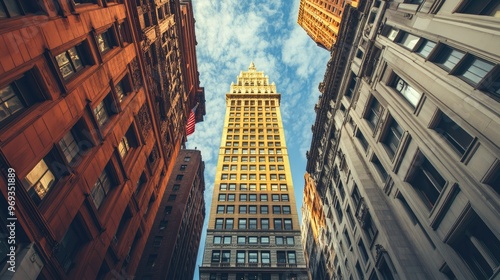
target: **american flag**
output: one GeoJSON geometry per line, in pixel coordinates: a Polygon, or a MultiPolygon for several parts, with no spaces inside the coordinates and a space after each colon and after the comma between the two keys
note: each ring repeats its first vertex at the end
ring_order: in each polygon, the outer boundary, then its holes
{"type": "Polygon", "coordinates": [[[194,133],[195,129],[195,122],[196,124],[195,117],[195,112],[197,108],[198,104],[196,104],[191,111],[187,122],[186,129],[186,136],[188,136],[194,133]]]}

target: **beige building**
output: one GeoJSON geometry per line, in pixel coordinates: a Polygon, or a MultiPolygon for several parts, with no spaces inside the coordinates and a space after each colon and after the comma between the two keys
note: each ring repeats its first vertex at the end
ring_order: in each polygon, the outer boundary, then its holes
{"type": "Polygon", "coordinates": [[[480,279],[498,279],[500,271],[500,195],[500,148],[500,110],[499,71],[500,53],[498,1],[423,0],[419,1],[360,1],[358,8],[345,10],[338,39],[343,42],[333,52],[324,80],[320,85],[321,96],[317,106],[317,118],[313,130],[313,139],[308,156],[307,170],[316,183],[327,218],[326,228],[330,233],[335,252],[327,261],[327,267],[335,272],[334,279],[480,279]]]}
{"type": "Polygon", "coordinates": [[[235,84],[231,83],[230,92],[226,94],[226,111],[209,220],[203,260],[200,270],[200,280],[261,280],[308,279],[303,254],[300,235],[300,229],[296,207],[292,179],[280,110],[280,95],[276,91],[276,87],[262,71],[257,71],[252,62],[248,70],[240,73],[235,84]]]}
{"type": "Polygon", "coordinates": [[[337,39],[339,33],[339,29],[343,13],[346,5],[352,5],[353,7],[357,7],[359,0],[300,0],[298,19],[298,24],[303,27],[309,36],[320,46],[330,51],[337,39]]]}

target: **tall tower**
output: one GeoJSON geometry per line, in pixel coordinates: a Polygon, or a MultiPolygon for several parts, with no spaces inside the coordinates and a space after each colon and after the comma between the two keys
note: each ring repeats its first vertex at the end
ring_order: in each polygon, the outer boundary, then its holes
{"type": "Polygon", "coordinates": [[[301,0],[299,5],[298,24],[303,27],[309,36],[320,46],[328,50],[330,50],[335,43],[338,35],[342,16],[345,6],[350,4],[350,5],[357,8],[359,0],[301,0]]]}
{"type": "Polygon", "coordinates": [[[280,95],[276,91],[275,83],[270,84],[267,77],[251,63],[247,71],[241,72],[236,83],[231,84],[230,91],[226,96],[226,113],[215,181],[203,262],[200,268],[200,280],[257,280],[308,279],[301,242],[301,238],[288,155],[280,111],[280,95]]]}

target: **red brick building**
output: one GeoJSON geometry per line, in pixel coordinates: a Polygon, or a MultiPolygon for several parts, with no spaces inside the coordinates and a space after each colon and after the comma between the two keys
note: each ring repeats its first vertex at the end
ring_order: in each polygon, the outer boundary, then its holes
{"type": "Polygon", "coordinates": [[[204,191],[205,187],[204,176],[204,164],[199,150],[181,150],[178,156],[157,214],[147,242],[136,275],[136,279],[167,279],[174,280],[193,279],[196,261],[205,215],[204,191]]]}
{"type": "MultiPolygon", "coordinates": [[[[189,69],[183,66],[187,62],[182,58],[196,55],[182,53],[195,48],[179,47],[185,36],[180,25],[180,8],[178,0],[157,4],[153,1],[105,0],[11,0],[9,5],[0,7],[0,189],[0,218],[5,225],[15,217],[16,259],[15,264],[16,276],[22,279],[124,279],[134,274],[151,228],[162,197],[178,153],[185,140],[185,123],[192,104],[203,103],[203,90],[196,79],[191,86],[198,95],[188,95],[185,69],[197,73],[196,65],[191,64],[189,69]],[[15,197],[15,212],[10,216],[5,202],[15,197]],[[15,178],[15,183],[8,185],[8,178],[15,178]]],[[[0,250],[3,265],[11,248],[8,242],[9,230],[0,227],[0,250]]],[[[8,265],[3,267],[2,276],[9,276],[8,265]]]]}

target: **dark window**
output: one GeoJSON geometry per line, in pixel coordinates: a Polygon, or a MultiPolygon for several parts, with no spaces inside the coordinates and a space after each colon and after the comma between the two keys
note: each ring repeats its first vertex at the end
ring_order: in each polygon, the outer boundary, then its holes
{"type": "Polygon", "coordinates": [[[261,219],[261,229],[269,229],[269,219],[265,218],[267,219],[261,219]]]}
{"type": "Polygon", "coordinates": [[[283,206],[282,208],[283,214],[291,214],[291,210],[290,206],[283,206]]]}
{"type": "Polygon", "coordinates": [[[413,173],[409,182],[411,185],[418,193],[424,202],[426,206],[430,209],[434,206],[442,190],[446,183],[446,181],[439,173],[435,168],[427,159],[424,155],[420,154],[415,161],[415,166],[413,166],[413,173]]]}
{"type": "Polygon", "coordinates": [[[105,168],[94,185],[91,194],[94,204],[97,209],[99,209],[103,202],[106,197],[110,191],[112,186],[112,182],[109,173],[105,168]]]}
{"type": "Polygon", "coordinates": [[[153,247],[156,247],[157,248],[161,246],[162,241],[163,237],[161,236],[155,236],[154,240],[153,241],[153,247]]]}
{"type": "Polygon", "coordinates": [[[176,176],[176,179],[177,181],[182,180],[184,175],[180,174],[176,176]]]}
{"type": "Polygon", "coordinates": [[[282,220],[280,219],[274,219],[274,229],[276,230],[280,230],[284,229],[282,227],[282,220]]]}
{"type": "Polygon", "coordinates": [[[356,184],[355,184],[353,188],[353,190],[351,196],[352,199],[354,204],[354,208],[357,208],[361,200],[361,196],[359,192],[359,190],[356,184]]]}
{"type": "Polygon", "coordinates": [[[387,180],[388,174],[386,170],[376,155],[374,154],[372,159],[371,161],[374,165],[379,173],[379,174],[384,182],[387,180]]]}
{"type": "Polygon", "coordinates": [[[491,16],[498,17],[498,13],[500,12],[500,2],[497,0],[485,0],[481,1],[473,0],[466,0],[457,11],[457,13],[461,13],[479,15],[491,16]]]}
{"type": "Polygon", "coordinates": [[[3,18],[8,18],[15,17],[27,14],[28,13],[33,13],[39,11],[39,6],[32,2],[36,2],[34,1],[29,1],[9,0],[0,0],[0,19],[3,18]]]}
{"type": "Polygon", "coordinates": [[[442,112],[441,114],[439,122],[434,129],[445,138],[460,155],[463,155],[473,140],[473,137],[464,130],[457,124],[446,115],[442,112]]]}
{"type": "Polygon", "coordinates": [[[249,224],[248,226],[250,226],[247,228],[252,229],[257,229],[257,219],[249,219],[249,224]]]}
{"type": "Polygon", "coordinates": [[[448,72],[451,72],[455,67],[462,59],[465,55],[465,53],[461,51],[452,48],[446,45],[442,45],[444,46],[441,46],[438,53],[433,57],[432,61],[448,72]]]}
{"type": "Polygon", "coordinates": [[[284,219],[284,229],[287,230],[293,230],[292,221],[291,219],[284,219]]]}
{"type": "Polygon", "coordinates": [[[360,130],[358,128],[356,135],[356,136],[359,140],[362,145],[362,146],[365,151],[367,150],[369,146],[368,142],[360,130]]]}
{"type": "Polygon", "coordinates": [[[91,65],[90,61],[86,59],[87,50],[83,42],[80,44],[65,51],[55,56],[59,70],[61,74],[64,79],[68,79],[78,72],[84,69],[85,65],[91,65]]]}
{"type": "Polygon", "coordinates": [[[477,279],[490,279],[500,263],[500,241],[480,217],[474,215],[465,229],[452,245],[453,248],[464,261],[477,279]]]}
{"type": "Polygon", "coordinates": [[[360,265],[359,262],[356,262],[355,268],[356,270],[357,276],[358,274],[358,279],[364,279],[364,275],[363,270],[360,265]]]}
{"type": "Polygon", "coordinates": [[[188,165],[181,165],[180,169],[181,171],[185,171],[187,166],[188,165]]]}
{"type": "Polygon", "coordinates": [[[59,142],[59,146],[61,149],[63,153],[67,163],[71,163],[78,156],[80,151],[79,144],[75,138],[73,134],[73,129],[69,131],[68,131],[59,142]]]}
{"type": "Polygon", "coordinates": [[[180,189],[180,185],[178,184],[174,184],[172,190],[173,191],[178,191],[180,189]]]}
{"type": "Polygon", "coordinates": [[[109,96],[108,96],[98,104],[93,110],[94,115],[97,122],[100,127],[104,126],[109,120],[111,113],[111,101],[109,96]]]}
{"type": "Polygon", "coordinates": [[[351,75],[350,79],[349,84],[346,91],[345,96],[349,98],[353,98],[351,97],[353,96],[355,87],[356,87],[357,79],[356,75],[353,73],[351,73],[351,75]]]}
{"type": "Polygon", "coordinates": [[[172,206],[166,206],[164,209],[164,214],[168,215],[172,213],[172,206]]]}
{"type": "Polygon", "coordinates": [[[363,225],[363,230],[367,236],[370,243],[373,242],[374,239],[378,231],[376,227],[373,222],[372,218],[371,218],[370,214],[367,214],[367,216],[363,225]]]}
{"type": "Polygon", "coordinates": [[[74,220],[71,224],[63,237],[59,243],[55,252],[55,256],[61,265],[64,271],[68,272],[72,268],[75,263],[77,255],[83,245],[86,241],[81,234],[82,234],[82,230],[77,226],[77,221],[74,220]]]}
{"type": "Polygon", "coordinates": [[[365,264],[366,263],[367,263],[369,259],[369,257],[363,242],[361,238],[358,243],[358,248],[361,254],[362,258],[365,264]]]}
{"type": "Polygon", "coordinates": [[[234,220],[232,219],[226,219],[226,222],[225,229],[233,229],[234,220]]]}
{"type": "Polygon", "coordinates": [[[175,201],[177,196],[178,195],[169,195],[168,200],[169,201],[175,201]]]}
{"type": "Polygon", "coordinates": [[[279,206],[273,206],[273,214],[281,214],[281,207],[279,206]]]}
{"type": "Polygon", "coordinates": [[[277,261],[278,265],[281,264],[286,264],[286,252],[284,251],[277,251],[277,261]]]}
{"type": "Polygon", "coordinates": [[[25,109],[44,99],[39,88],[34,76],[31,72],[27,72],[21,77],[0,89],[0,123],[20,113],[25,109]]]}
{"type": "Polygon", "coordinates": [[[485,60],[475,57],[469,54],[464,61],[460,65],[456,72],[453,73],[463,80],[474,86],[479,85],[487,75],[496,65],[485,60]]]}
{"type": "Polygon", "coordinates": [[[159,229],[162,230],[163,230],[168,226],[168,222],[167,220],[164,220],[160,221],[159,229]]]}
{"type": "Polygon", "coordinates": [[[222,251],[222,255],[221,262],[224,263],[228,263],[230,262],[230,258],[231,254],[230,251],[222,251]]]}
{"type": "Polygon", "coordinates": [[[245,205],[240,205],[239,208],[239,213],[242,214],[246,214],[247,212],[247,206],[245,205]]]}
{"type": "Polygon", "coordinates": [[[403,130],[393,118],[389,123],[386,134],[382,140],[382,141],[385,145],[387,147],[387,151],[390,157],[393,158],[399,146],[403,134],[403,130]]]}
{"type": "Polygon", "coordinates": [[[220,262],[220,250],[214,250],[216,251],[212,251],[212,253],[211,262],[218,263],[220,262]]]}
{"type": "Polygon", "coordinates": [[[117,45],[116,41],[114,37],[113,29],[111,28],[104,32],[97,35],[96,36],[96,40],[98,48],[101,53],[104,53],[108,51],[117,45]]]}
{"type": "Polygon", "coordinates": [[[376,127],[380,119],[382,114],[383,108],[375,97],[372,97],[370,103],[369,107],[366,114],[365,119],[367,119],[372,128],[376,127]]]}

